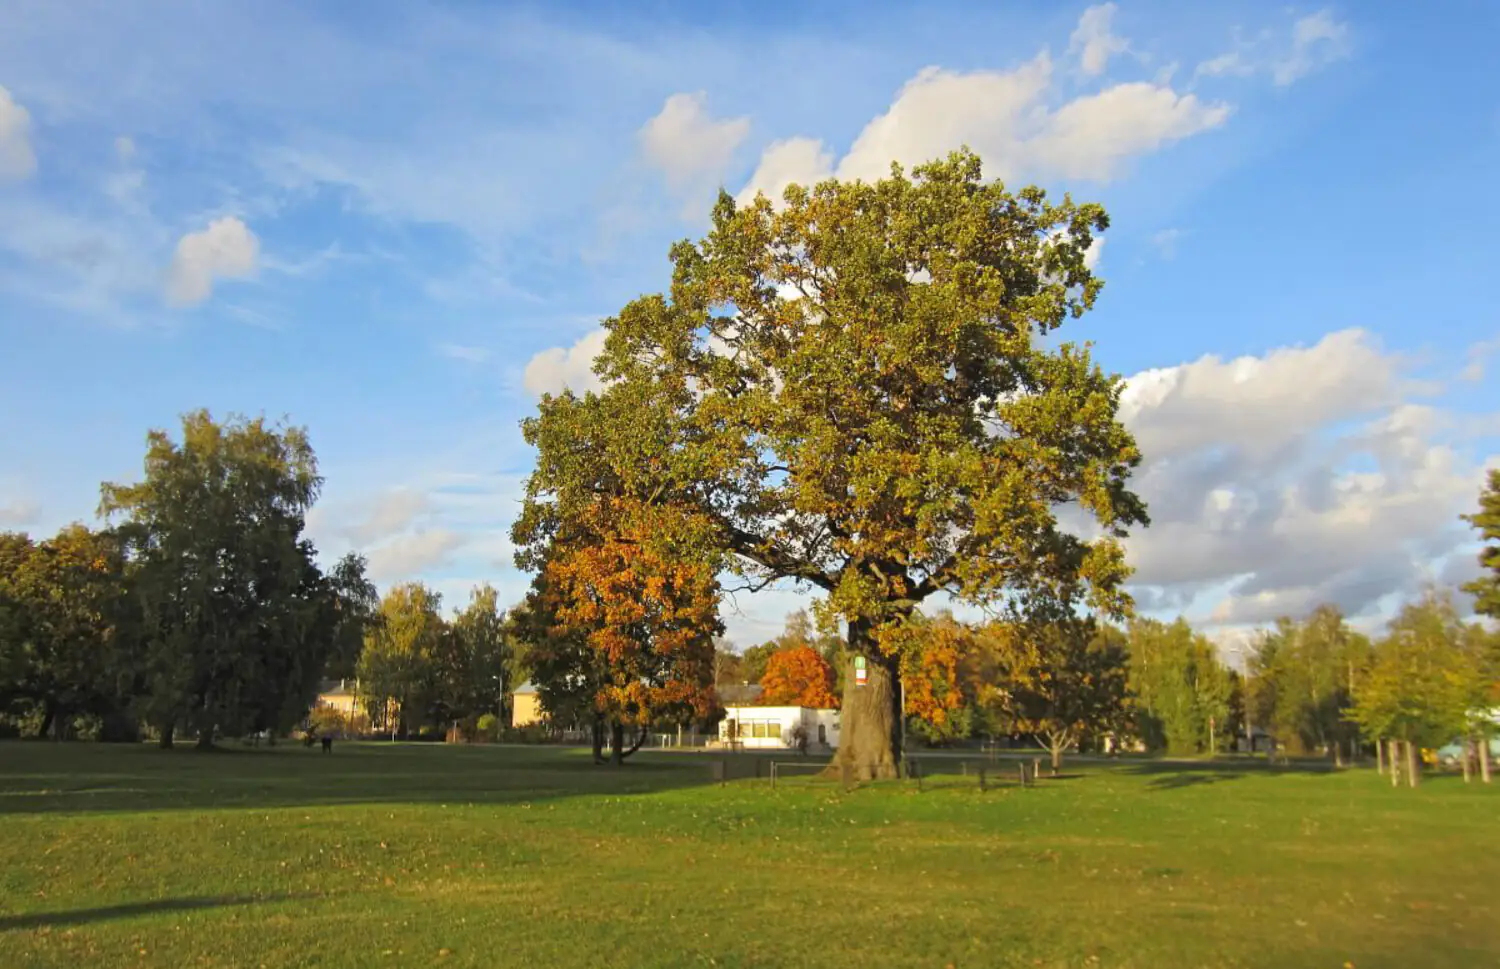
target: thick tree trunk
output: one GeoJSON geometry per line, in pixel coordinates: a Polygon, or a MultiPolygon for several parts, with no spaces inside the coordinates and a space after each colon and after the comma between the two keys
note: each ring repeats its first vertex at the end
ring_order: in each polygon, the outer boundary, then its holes
{"type": "Polygon", "coordinates": [[[158,744],[159,748],[165,750],[172,749],[173,745],[175,729],[174,725],[169,724],[161,728],[158,744]]]}
{"type": "Polygon", "coordinates": [[[605,731],[603,717],[596,714],[593,719],[591,727],[593,760],[597,764],[605,763],[604,753],[605,731]]]}
{"type": "Polygon", "coordinates": [[[1421,764],[1418,746],[1408,739],[1405,743],[1408,777],[1408,786],[1412,788],[1419,786],[1421,775],[1421,764]]]}
{"type": "Polygon", "coordinates": [[[880,655],[870,636],[868,624],[857,620],[850,623],[849,644],[838,750],[827,771],[829,777],[840,777],[846,765],[855,781],[897,778],[901,759],[901,704],[899,670],[894,662],[880,655]],[[855,656],[865,656],[867,678],[862,686],[858,681],[855,666],[855,656]]]}
{"type": "Polygon", "coordinates": [[[1486,784],[1491,783],[1491,771],[1490,738],[1486,735],[1481,735],[1479,743],[1479,761],[1481,781],[1486,784]]]}

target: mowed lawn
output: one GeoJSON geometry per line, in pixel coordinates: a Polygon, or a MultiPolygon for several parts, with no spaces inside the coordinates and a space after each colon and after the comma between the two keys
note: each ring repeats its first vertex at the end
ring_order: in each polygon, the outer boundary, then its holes
{"type": "Polygon", "coordinates": [[[1370,770],[1322,773],[1164,764],[1087,765],[1023,791],[1013,781],[981,793],[973,776],[931,776],[922,791],[901,782],[846,792],[824,781],[744,779],[716,785],[701,755],[642,753],[624,769],[593,767],[574,750],[342,744],[329,756],[297,746],[203,754],[136,747],[11,742],[0,746],[0,967],[580,966],[1033,967],[1500,967],[1500,789],[1435,778],[1418,791],[1393,790],[1370,770]]]}

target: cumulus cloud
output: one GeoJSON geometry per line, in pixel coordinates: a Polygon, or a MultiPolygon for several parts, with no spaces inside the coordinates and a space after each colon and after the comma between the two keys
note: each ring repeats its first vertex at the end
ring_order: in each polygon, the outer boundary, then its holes
{"type": "Polygon", "coordinates": [[[1118,8],[1115,3],[1105,3],[1088,8],[1081,16],[1077,26],[1070,38],[1069,51],[1079,55],[1081,71],[1088,76],[1095,76],[1103,73],[1107,68],[1109,59],[1115,54],[1124,52],[1129,48],[1126,40],[1111,33],[1111,21],[1118,8]]]}
{"type": "Polygon", "coordinates": [[[527,391],[537,396],[549,393],[558,393],[567,388],[579,394],[602,387],[600,379],[592,370],[593,361],[604,348],[607,333],[601,328],[587,334],[570,347],[553,347],[536,354],[526,365],[523,375],[523,385],[527,391]]]}
{"type": "Polygon", "coordinates": [[[257,238],[239,217],[227,216],[212,221],[205,229],[184,235],[177,244],[168,274],[166,293],[169,303],[178,306],[189,306],[201,303],[210,297],[216,280],[248,278],[256,272],[259,256],[259,244],[257,238]]]}
{"type": "Polygon", "coordinates": [[[788,185],[799,184],[810,186],[834,175],[834,157],[818,138],[796,137],[773,142],[763,151],[757,166],[745,188],[736,197],[741,204],[754,198],[756,192],[763,192],[772,199],[780,199],[788,185]]]}
{"type": "Polygon", "coordinates": [[[15,101],[10,92],[0,85],[0,180],[17,180],[27,178],[36,171],[37,161],[31,141],[31,118],[27,109],[15,101]]]}
{"type": "Polygon", "coordinates": [[[1120,416],[1135,433],[1147,459],[1136,485],[1150,507],[1154,525],[1129,539],[1127,548],[1142,606],[1177,611],[1196,601],[1206,621],[1231,626],[1269,622],[1281,614],[1299,615],[1324,602],[1334,602],[1351,615],[1370,614],[1389,596],[1414,592],[1439,564],[1470,540],[1457,516],[1474,502],[1488,465],[1470,455],[1463,424],[1442,408],[1413,399],[1434,388],[1410,376],[1411,360],[1386,352],[1363,330],[1332,332],[1312,347],[1289,347],[1227,361],[1214,357],[1138,374],[1127,381],[1120,416]]]}
{"type": "Polygon", "coordinates": [[[705,92],[675,94],[667,98],[661,111],[644,125],[639,132],[640,147],[646,160],[662,173],[670,187],[680,192],[691,192],[720,177],[732,159],[735,151],[749,133],[750,123],[746,117],[716,120],[707,112],[705,92]]]}
{"type": "Polygon", "coordinates": [[[904,85],[887,111],[867,124],[835,168],[829,150],[818,140],[801,138],[777,142],[768,147],[740,198],[752,197],[757,189],[776,199],[788,183],[809,184],[834,173],[841,179],[875,180],[886,175],[893,160],[909,166],[944,154],[965,143],[982,156],[991,174],[1009,178],[1021,173],[1103,181],[1116,177],[1133,158],[1222,125],[1232,113],[1229,105],[1202,101],[1193,94],[1180,94],[1164,83],[1134,82],[1119,84],[1071,100],[1054,109],[1047,102],[1053,88],[1053,64],[1046,51],[1010,70],[952,71],[937,67],[926,67],[904,85]]]}
{"type": "Polygon", "coordinates": [[[377,582],[390,583],[412,578],[427,569],[441,565],[448,561],[456,550],[466,544],[467,537],[457,532],[445,529],[431,529],[400,537],[370,551],[367,555],[370,575],[377,582]]]}

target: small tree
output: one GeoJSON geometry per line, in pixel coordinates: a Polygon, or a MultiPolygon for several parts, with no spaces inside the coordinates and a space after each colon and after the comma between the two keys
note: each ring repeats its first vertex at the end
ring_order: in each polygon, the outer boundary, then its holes
{"type": "Polygon", "coordinates": [[[1480,508],[1476,513],[1462,516],[1480,535],[1487,544],[1479,554],[1479,563],[1486,573],[1464,586],[1464,590],[1475,597],[1475,612],[1500,619],[1500,469],[1491,469],[1488,475],[1487,484],[1480,497],[1480,508]]]}
{"type": "Polygon", "coordinates": [[[1061,768],[1063,754],[1091,733],[1101,733],[1120,720],[1126,702],[1128,670],[1126,652],[1091,618],[1058,617],[1050,620],[1005,624],[993,631],[1001,659],[1008,709],[1018,730],[1035,734],[1049,752],[1054,774],[1061,768]]]}
{"type": "MultiPolygon", "coordinates": [[[[1387,637],[1377,645],[1371,667],[1358,688],[1350,715],[1369,737],[1396,739],[1404,748],[1409,786],[1415,786],[1420,778],[1419,749],[1423,746],[1437,746],[1468,733],[1477,674],[1475,656],[1461,647],[1466,634],[1449,595],[1430,589],[1419,601],[1407,605],[1391,623],[1387,637]]],[[[1393,779],[1399,763],[1392,758],[1393,779]]]]}

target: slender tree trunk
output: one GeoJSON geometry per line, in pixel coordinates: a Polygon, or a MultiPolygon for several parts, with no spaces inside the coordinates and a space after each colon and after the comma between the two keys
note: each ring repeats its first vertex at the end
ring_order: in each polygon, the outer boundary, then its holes
{"type": "Polygon", "coordinates": [[[1481,735],[1479,742],[1479,761],[1481,781],[1486,784],[1491,783],[1491,771],[1490,738],[1486,735],[1481,735]]]}
{"type": "Polygon", "coordinates": [[[605,733],[603,717],[599,714],[595,714],[592,721],[591,729],[592,737],[593,758],[596,765],[606,762],[603,754],[605,733]]]}
{"type": "Polygon", "coordinates": [[[1385,755],[1385,741],[1381,738],[1377,738],[1374,744],[1377,758],[1377,773],[1384,777],[1386,768],[1385,755]]]}
{"type": "Polygon", "coordinates": [[[174,740],[175,726],[171,724],[167,724],[161,728],[158,743],[159,748],[165,750],[172,749],[174,740]]]}
{"type": "Polygon", "coordinates": [[[208,726],[200,730],[196,744],[196,750],[205,751],[213,749],[214,745],[214,726],[208,726]]]}
{"type": "Polygon", "coordinates": [[[1461,756],[1463,780],[1467,784],[1472,782],[1472,767],[1475,754],[1474,745],[1472,738],[1465,738],[1462,743],[1461,756]]]}
{"type": "Polygon", "coordinates": [[[616,766],[623,766],[624,756],[624,725],[617,721],[610,723],[611,756],[616,766]]]}
{"type": "Polygon", "coordinates": [[[44,703],[44,714],[43,719],[37,734],[37,739],[44,739],[48,737],[51,732],[54,723],[57,718],[56,704],[49,700],[44,703]]]}
{"type": "Polygon", "coordinates": [[[1389,743],[1388,754],[1389,752],[1388,764],[1393,787],[1399,787],[1401,780],[1402,749],[1400,740],[1391,739],[1389,743]]]}
{"type": "Polygon", "coordinates": [[[1418,745],[1408,739],[1405,743],[1408,777],[1408,786],[1412,788],[1419,786],[1421,774],[1421,763],[1418,745]]]}
{"type": "Polygon", "coordinates": [[[871,636],[869,624],[861,619],[849,623],[849,641],[838,750],[827,771],[828,777],[840,777],[844,767],[848,767],[855,781],[897,778],[901,759],[901,710],[899,669],[893,661],[879,654],[871,636]],[[865,656],[867,678],[863,686],[856,680],[855,657],[865,656]]]}

